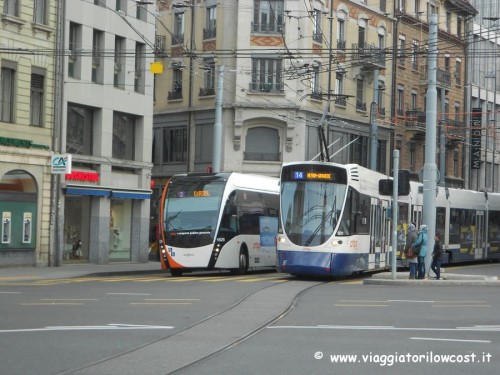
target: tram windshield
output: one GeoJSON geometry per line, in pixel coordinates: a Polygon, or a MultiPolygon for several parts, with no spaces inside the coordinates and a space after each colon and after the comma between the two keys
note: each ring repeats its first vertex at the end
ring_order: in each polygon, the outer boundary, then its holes
{"type": "Polygon", "coordinates": [[[171,180],[167,189],[167,194],[165,203],[164,222],[166,232],[188,232],[191,234],[210,234],[213,239],[220,210],[221,201],[225,186],[225,181],[219,177],[207,178],[191,177],[187,177],[177,177],[171,180]]]}
{"type": "Polygon", "coordinates": [[[284,231],[290,240],[295,244],[301,246],[317,246],[323,244],[331,237],[340,218],[341,211],[345,198],[347,186],[343,184],[321,181],[282,181],[281,192],[281,218],[284,231]]]}

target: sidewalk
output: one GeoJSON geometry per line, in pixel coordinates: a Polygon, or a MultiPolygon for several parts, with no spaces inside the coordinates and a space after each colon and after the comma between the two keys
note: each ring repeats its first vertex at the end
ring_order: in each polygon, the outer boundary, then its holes
{"type": "Polygon", "coordinates": [[[10,267],[0,268],[0,281],[15,280],[55,279],[80,277],[81,276],[91,276],[122,275],[145,274],[149,274],[166,273],[162,271],[160,262],[156,261],[151,261],[146,263],[121,262],[103,265],[91,264],[87,263],[81,264],[69,264],[56,267],[10,267]]]}
{"type": "Polygon", "coordinates": [[[442,280],[431,279],[413,280],[408,279],[408,271],[405,272],[397,272],[394,280],[391,272],[384,272],[372,275],[371,277],[363,280],[363,284],[368,285],[380,285],[411,286],[500,286],[497,276],[472,275],[453,273],[441,273],[442,280]]]}

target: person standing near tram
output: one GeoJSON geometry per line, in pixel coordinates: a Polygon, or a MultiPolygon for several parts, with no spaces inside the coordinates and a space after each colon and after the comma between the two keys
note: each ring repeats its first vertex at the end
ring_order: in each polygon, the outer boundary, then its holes
{"type": "Polygon", "coordinates": [[[427,230],[427,225],[423,224],[420,226],[418,235],[416,241],[411,245],[417,255],[418,262],[417,279],[425,279],[425,257],[427,253],[427,241],[428,237],[427,230]]]}

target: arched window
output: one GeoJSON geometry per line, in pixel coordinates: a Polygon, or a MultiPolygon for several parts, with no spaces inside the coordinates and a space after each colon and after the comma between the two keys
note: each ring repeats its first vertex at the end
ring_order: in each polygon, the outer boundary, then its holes
{"type": "Polygon", "coordinates": [[[279,133],[277,129],[266,127],[254,127],[248,129],[245,142],[244,160],[265,161],[280,161],[280,148],[279,133]]]}

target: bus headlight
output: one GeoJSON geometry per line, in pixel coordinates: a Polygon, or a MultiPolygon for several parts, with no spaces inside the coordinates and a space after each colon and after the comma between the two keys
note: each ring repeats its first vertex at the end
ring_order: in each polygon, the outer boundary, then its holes
{"type": "Polygon", "coordinates": [[[279,237],[278,240],[280,243],[285,243],[285,241],[286,241],[284,237],[279,237]]]}
{"type": "Polygon", "coordinates": [[[332,243],[333,246],[337,246],[342,244],[343,243],[342,240],[333,240],[332,243]]]}

